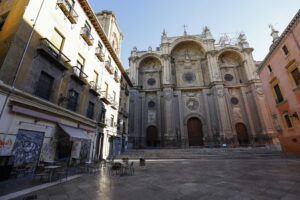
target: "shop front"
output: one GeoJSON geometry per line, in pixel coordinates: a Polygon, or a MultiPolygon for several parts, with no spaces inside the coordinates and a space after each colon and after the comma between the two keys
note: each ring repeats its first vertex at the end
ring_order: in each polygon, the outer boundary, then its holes
{"type": "Polygon", "coordinates": [[[56,156],[57,160],[62,161],[68,162],[69,164],[84,163],[91,160],[91,156],[90,155],[91,151],[92,139],[81,129],[65,125],[59,124],[58,137],[57,147],[56,152],[56,156]]]}

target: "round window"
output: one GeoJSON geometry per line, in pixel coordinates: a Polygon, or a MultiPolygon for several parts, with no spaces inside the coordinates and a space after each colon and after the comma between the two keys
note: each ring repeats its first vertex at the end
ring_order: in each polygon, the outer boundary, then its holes
{"type": "Polygon", "coordinates": [[[233,76],[230,74],[226,74],[224,77],[225,80],[228,81],[232,81],[233,80],[233,76]]]}
{"type": "Polygon", "coordinates": [[[148,79],[147,83],[149,84],[147,85],[151,85],[151,86],[155,84],[156,82],[157,81],[153,78],[149,78],[151,79],[148,79]]]}
{"type": "Polygon", "coordinates": [[[195,80],[195,76],[192,72],[188,72],[183,75],[183,80],[186,82],[191,83],[195,80]]]}
{"type": "Polygon", "coordinates": [[[239,101],[236,97],[232,97],[231,99],[231,103],[234,105],[236,105],[240,102],[239,101]]]}
{"type": "Polygon", "coordinates": [[[151,101],[149,102],[148,103],[148,107],[151,108],[155,107],[155,102],[151,101]]]}

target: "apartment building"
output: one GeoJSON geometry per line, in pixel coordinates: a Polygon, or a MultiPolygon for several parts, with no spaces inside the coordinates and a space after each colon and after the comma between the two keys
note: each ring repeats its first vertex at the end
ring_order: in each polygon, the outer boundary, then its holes
{"type": "Polygon", "coordinates": [[[122,138],[122,134],[118,134],[118,121],[120,117],[120,101],[125,101],[121,91],[121,80],[126,82],[129,87],[131,83],[119,59],[123,35],[119,28],[114,14],[107,11],[95,14],[92,10],[87,0],[5,0],[0,3],[0,104],[0,157],[13,157],[15,166],[41,161],[58,159],[70,162],[82,162],[100,158],[106,158],[118,152],[115,148],[119,145],[114,145],[115,138],[122,138]],[[102,28],[103,24],[109,24],[102,28]]]}
{"type": "Polygon", "coordinates": [[[258,70],[259,75],[262,81],[263,87],[272,115],[274,124],[275,124],[277,132],[283,151],[290,154],[300,155],[300,144],[299,146],[300,138],[300,106],[300,66],[299,68],[300,58],[300,9],[295,16],[280,36],[273,26],[270,27],[272,31],[271,35],[273,38],[273,42],[268,53],[258,70]]]}

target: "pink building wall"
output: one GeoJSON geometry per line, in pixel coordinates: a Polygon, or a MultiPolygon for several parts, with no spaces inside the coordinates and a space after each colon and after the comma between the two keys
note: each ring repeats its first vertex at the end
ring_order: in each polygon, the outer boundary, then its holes
{"type": "Polygon", "coordinates": [[[276,46],[269,58],[266,59],[259,73],[259,75],[262,81],[263,87],[272,116],[276,114],[277,120],[273,118],[275,126],[279,129],[279,125],[283,131],[278,130],[278,135],[283,151],[290,154],[300,155],[300,86],[294,86],[286,67],[291,63],[296,62],[298,70],[300,71],[300,21],[299,17],[300,13],[298,12],[294,19],[296,21],[290,23],[290,25],[294,23],[291,30],[287,32],[285,36],[281,36],[280,41],[276,46]],[[284,99],[284,102],[276,104],[275,97],[271,83],[272,81],[277,79],[284,99]],[[290,118],[293,124],[293,128],[288,128],[284,119],[283,114],[287,111],[291,117],[295,112],[299,117],[298,119],[294,116],[290,118]],[[290,54],[285,55],[282,48],[285,44],[288,49],[290,54]],[[269,71],[268,66],[269,64],[272,68],[272,72],[269,71]]]}

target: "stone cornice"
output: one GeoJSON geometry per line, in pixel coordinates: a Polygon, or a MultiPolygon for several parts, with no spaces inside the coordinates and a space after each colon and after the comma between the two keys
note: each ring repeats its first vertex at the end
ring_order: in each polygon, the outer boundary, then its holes
{"type": "Polygon", "coordinates": [[[97,126],[96,125],[96,121],[89,119],[84,116],[66,109],[62,107],[45,100],[39,98],[35,96],[29,94],[25,92],[2,83],[0,83],[0,92],[4,92],[11,95],[12,101],[13,102],[27,106],[39,111],[48,113],[65,118],[93,127],[97,126]]]}
{"type": "Polygon", "coordinates": [[[265,58],[262,62],[257,70],[258,74],[262,69],[263,67],[272,55],[274,51],[278,48],[285,38],[291,31],[300,20],[300,10],[298,10],[298,11],[294,17],[284,31],[278,39],[278,40],[273,43],[271,47],[269,52],[265,58]]]}

